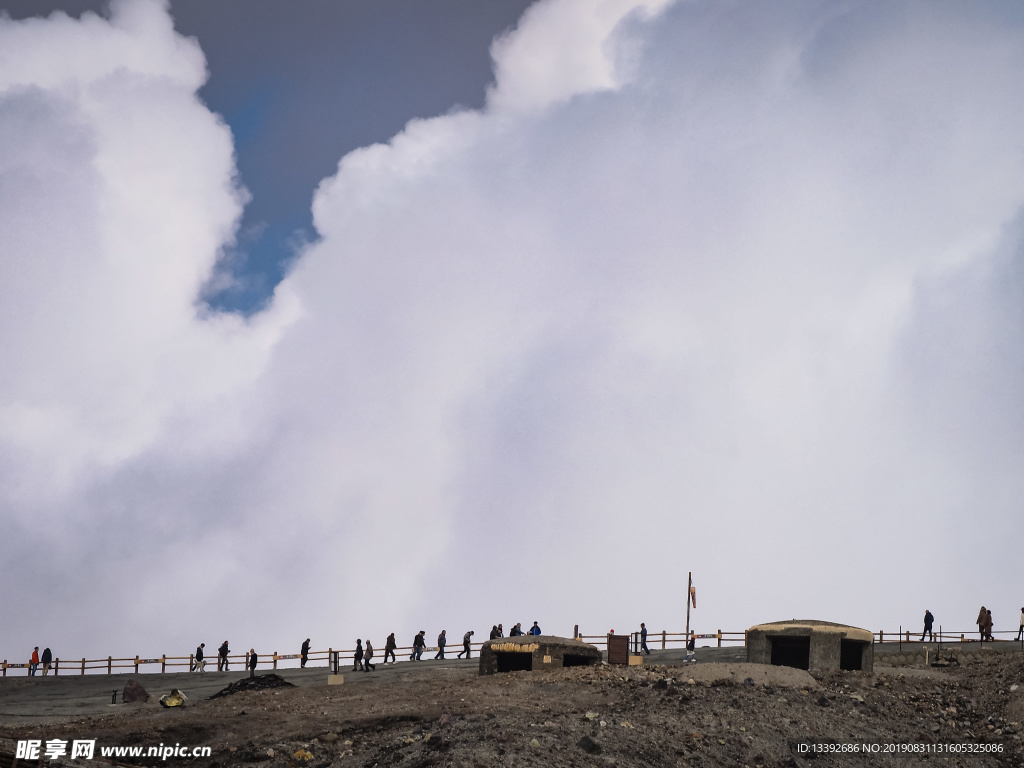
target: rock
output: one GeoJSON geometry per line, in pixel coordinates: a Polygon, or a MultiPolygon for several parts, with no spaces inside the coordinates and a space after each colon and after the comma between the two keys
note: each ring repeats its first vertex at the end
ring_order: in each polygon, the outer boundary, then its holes
{"type": "Polygon", "coordinates": [[[581,749],[589,754],[599,754],[602,752],[602,748],[600,744],[588,735],[584,735],[577,744],[581,749]]]}
{"type": "Polygon", "coordinates": [[[666,690],[668,687],[668,683],[667,679],[661,679],[654,683],[653,688],[656,690],[666,690]]]}
{"type": "Polygon", "coordinates": [[[145,702],[149,700],[149,695],[137,680],[128,680],[124,686],[122,694],[122,699],[124,703],[141,702],[145,702]]]}
{"type": "Polygon", "coordinates": [[[817,704],[822,707],[826,707],[830,706],[830,702],[826,697],[822,696],[817,700],[817,704]]]}
{"type": "Polygon", "coordinates": [[[530,741],[530,746],[534,748],[538,748],[541,746],[539,741],[535,738],[530,741]]]}
{"type": "Polygon", "coordinates": [[[329,744],[336,742],[339,738],[338,734],[332,732],[328,732],[321,736],[320,739],[321,742],[329,744]]]}

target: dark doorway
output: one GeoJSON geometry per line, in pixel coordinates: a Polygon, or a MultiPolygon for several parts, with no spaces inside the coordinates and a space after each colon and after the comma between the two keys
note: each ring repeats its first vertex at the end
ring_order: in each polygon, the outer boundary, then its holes
{"type": "Polygon", "coordinates": [[[767,638],[771,644],[771,665],[787,666],[805,670],[809,669],[810,636],[776,636],[767,638]]]}
{"type": "Polygon", "coordinates": [[[520,671],[532,671],[532,653],[520,652],[495,652],[497,668],[497,673],[520,671]]]}
{"type": "Polygon", "coordinates": [[[864,650],[866,643],[858,641],[848,640],[841,640],[840,659],[840,670],[858,671],[862,670],[862,662],[864,650]]]}

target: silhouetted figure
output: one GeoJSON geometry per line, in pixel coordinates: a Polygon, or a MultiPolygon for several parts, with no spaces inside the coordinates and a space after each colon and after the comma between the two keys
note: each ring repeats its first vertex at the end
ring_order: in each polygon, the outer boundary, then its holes
{"type": "Polygon", "coordinates": [[[250,649],[249,663],[250,679],[254,679],[255,675],[255,671],[258,663],[258,656],[254,650],[255,649],[250,649]]]}
{"type": "Polygon", "coordinates": [[[410,656],[410,660],[420,661],[423,650],[425,647],[425,631],[422,630],[414,637],[412,655],[410,656]]]}
{"type": "Polygon", "coordinates": [[[442,661],[445,657],[444,655],[446,643],[446,630],[442,630],[437,639],[437,643],[438,651],[434,658],[436,660],[441,659],[442,661]]]}
{"type": "Polygon", "coordinates": [[[52,662],[52,654],[50,648],[48,647],[43,650],[41,660],[42,668],[42,675],[46,676],[50,669],[52,662]]]}
{"type": "Polygon", "coordinates": [[[471,657],[471,638],[475,632],[469,631],[464,635],[463,642],[463,651],[458,654],[456,658],[462,658],[463,654],[466,654],[467,659],[471,657]]]}
{"type": "Polygon", "coordinates": [[[924,617],[924,629],[921,638],[922,643],[926,635],[928,635],[931,642],[935,639],[932,630],[934,618],[930,611],[927,608],[924,617]]]}
{"type": "Polygon", "coordinates": [[[977,618],[976,623],[978,625],[980,637],[980,641],[982,642],[986,639],[985,628],[985,624],[987,620],[987,609],[982,605],[977,618]]]}
{"type": "Polygon", "coordinates": [[[361,641],[361,639],[357,639],[356,649],[354,655],[354,664],[353,669],[354,671],[360,669],[364,653],[361,641]]]}
{"type": "Polygon", "coordinates": [[[393,663],[397,661],[394,653],[397,646],[394,633],[390,633],[387,639],[385,647],[384,664],[388,663],[388,657],[390,654],[393,663]]]}
{"type": "Polygon", "coordinates": [[[308,656],[310,648],[310,638],[307,638],[302,644],[300,653],[301,657],[300,664],[300,668],[304,668],[308,660],[308,656]]]}
{"type": "Polygon", "coordinates": [[[228,657],[230,652],[227,639],[225,640],[219,648],[218,651],[218,671],[228,671],[229,668],[228,663],[228,657]]]}
{"type": "Polygon", "coordinates": [[[374,651],[371,643],[369,639],[367,639],[365,647],[363,667],[365,673],[371,670],[375,670],[375,665],[371,663],[374,651]]]}
{"type": "Polygon", "coordinates": [[[195,652],[195,660],[192,670],[193,671],[205,672],[205,664],[204,653],[205,643],[200,643],[195,652]]]}
{"type": "Polygon", "coordinates": [[[647,645],[647,637],[648,633],[645,625],[642,621],[641,626],[640,638],[641,642],[641,651],[649,655],[650,651],[647,645]]]}

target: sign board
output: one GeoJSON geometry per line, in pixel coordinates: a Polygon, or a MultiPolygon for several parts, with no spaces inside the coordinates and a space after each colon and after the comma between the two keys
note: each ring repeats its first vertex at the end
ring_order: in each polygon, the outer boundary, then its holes
{"type": "Polygon", "coordinates": [[[300,658],[300,654],[280,655],[275,654],[274,658],[278,660],[295,659],[300,658]]]}
{"type": "Polygon", "coordinates": [[[162,663],[162,659],[156,658],[158,659],[140,659],[136,662],[139,664],[145,664],[162,663]]]}
{"type": "Polygon", "coordinates": [[[716,639],[720,636],[716,633],[711,634],[697,634],[693,635],[694,639],[716,639]]]}

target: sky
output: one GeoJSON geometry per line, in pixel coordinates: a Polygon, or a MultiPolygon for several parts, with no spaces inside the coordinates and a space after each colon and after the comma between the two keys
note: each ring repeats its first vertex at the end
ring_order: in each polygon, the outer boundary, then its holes
{"type": "Polygon", "coordinates": [[[740,0],[539,0],[528,7],[498,3],[352,4],[350,17],[314,1],[284,18],[267,2],[236,37],[228,20],[244,6],[120,0],[98,15],[67,3],[69,14],[24,18],[45,4],[0,2],[0,159],[0,604],[0,657],[12,660],[48,645],[57,657],[187,654],[200,642],[268,652],[353,645],[356,637],[486,634],[492,624],[533,623],[554,634],[684,629],[687,573],[697,586],[696,631],[741,631],[759,622],[812,617],[877,629],[918,628],[927,607],[945,631],[968,632],[981,604],[992,609],[996,630],[1016,630],[1022,595],[1014,577],[1024,491],[1024,8],[1015,2],[744,2],[740,0]]]}

